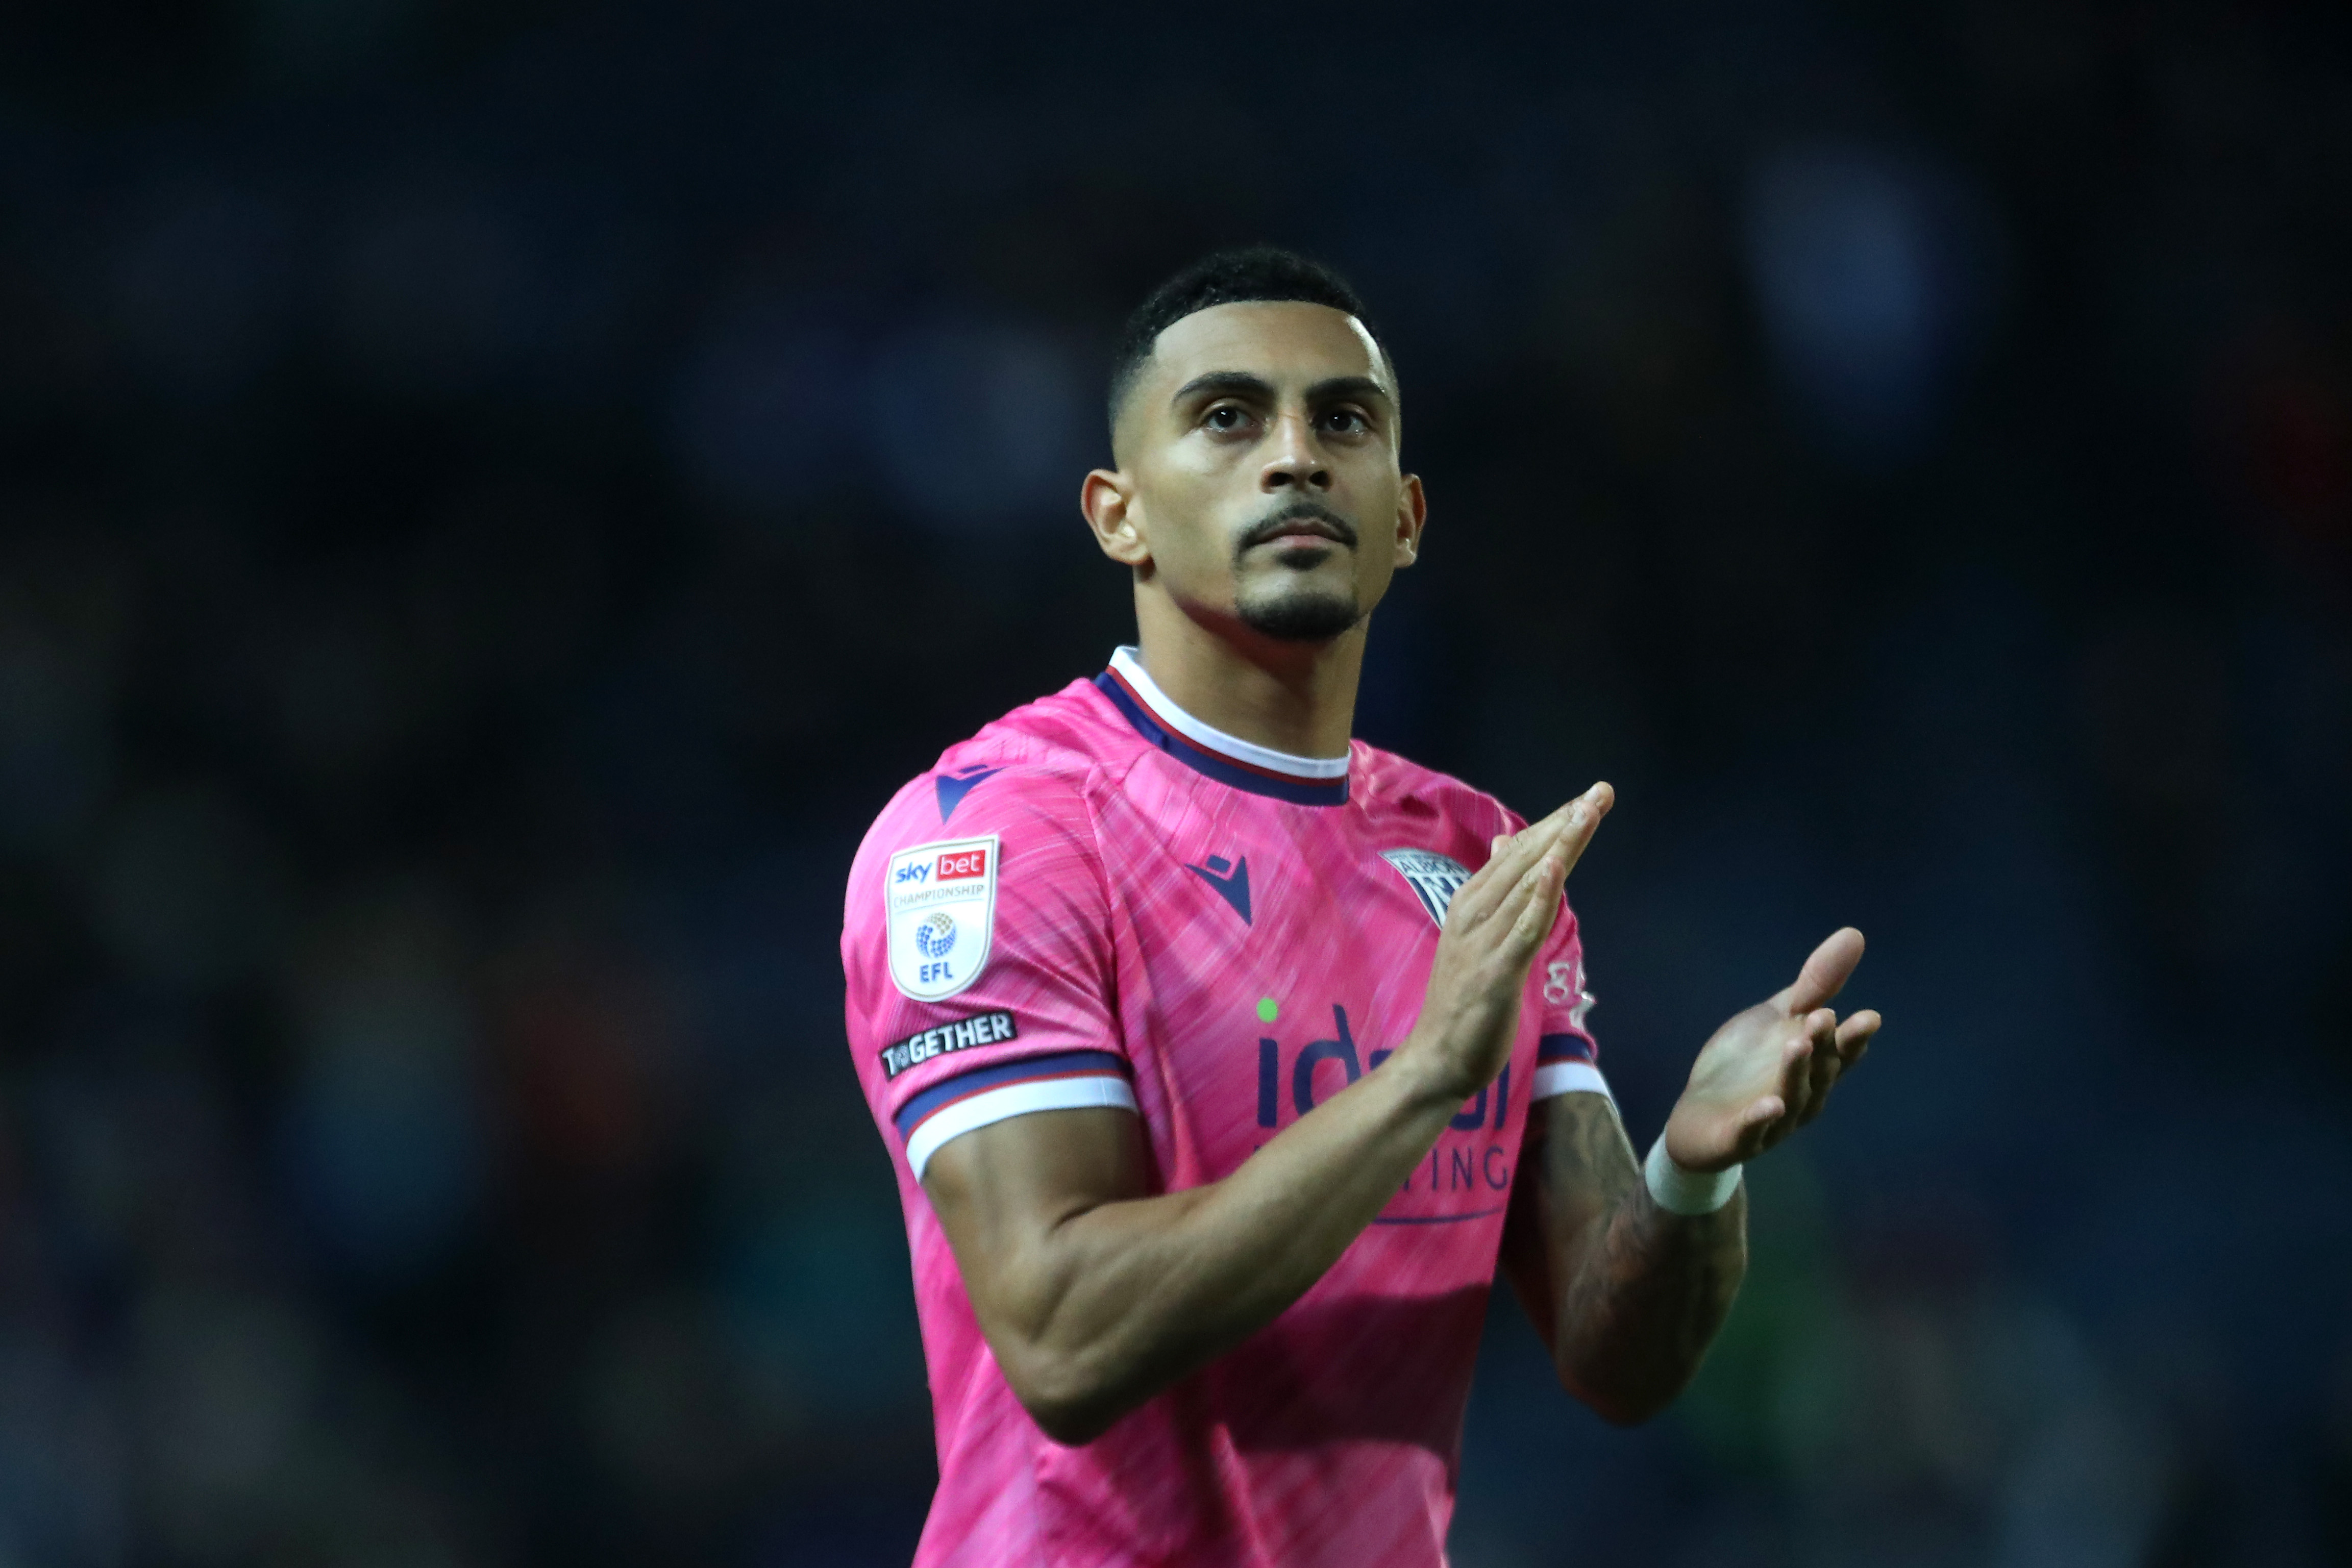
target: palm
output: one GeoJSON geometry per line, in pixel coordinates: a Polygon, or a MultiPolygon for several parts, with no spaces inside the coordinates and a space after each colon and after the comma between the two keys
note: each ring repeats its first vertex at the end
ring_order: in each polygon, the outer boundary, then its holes
{"type": "Polygon", "coordinates": [[[1767,1149],[1817,1115],[1839,1076],[1859,1060],[1882,1020],[1866,1009],[1842,1022],[1825,1004],[1839,992],[1863,956],[1861,933],[1848,928],[1832,935],[1813,952],[1791,987],[1727,1019],[1703,1047],[1666,1127],[1667,1152],[1676,1164],[1695,1171],[1719,1171],[1767,1149]]]}

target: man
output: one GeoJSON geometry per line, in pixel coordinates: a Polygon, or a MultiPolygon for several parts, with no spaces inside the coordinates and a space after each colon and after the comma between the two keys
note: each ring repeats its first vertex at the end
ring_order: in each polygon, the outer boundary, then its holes
{"type": "Polygon", "coordinates": [[[898,1162],[937,1423],[940,1477],[919,1564],[1415,1565],[1441,1563],[1475,1345],[1498,1263],[1543,1334],[1565,1386],[1612,1421],[1640,1421],[1689,1380],[1737,1291],[1746,1259],[1740,1166],[1811,1118],[1879,1024],[1826,1008],[1862,955],[1858,932],[1831,936],[1787,989],[1731,1019],[1707,1041],[1645,1167],[1638,1166],[1594,1059],[1578,928],[1562,884],[1612,800],[1600,783],[1530,828],[1485,794],[1349,738],[1370,613],[1423,538],[1423,486],[1400,467],[1398,380],[1346,284],[1301,257],[1264,249],[1213,256],[1163,285],[1132,321],[1111,382],[1114,468],[1086,476],[1081,506],[1103,551],[1131,569],[1140,638],[1103,672],[991,724],[892,800],[854,862],[843,938],[849,1037],[866,1094],[898,1162]]]}

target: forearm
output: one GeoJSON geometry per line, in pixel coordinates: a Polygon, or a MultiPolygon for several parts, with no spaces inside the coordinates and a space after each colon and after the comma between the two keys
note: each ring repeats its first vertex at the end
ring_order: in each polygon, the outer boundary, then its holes
{"type": "Polygon", "coordinates": [[[1274,1137],[1226,1179],[1158,1197],[1101,1203],[1065,1214],[1030,1237],[1025,1258],[1005,1276],[1024,1282],[1018,1293],[997,1302],[990,1336],[1015,1386],[1049,1433],[1066,1441],[1087,1441],[1128,1411],[1263,1328],[1312,1286],[1398,1191],[1459,1109],[1460,1095],[1403,1051],[1274,1137]]]}
{"type": "Polygon", "coordinates": [[[1743,1186],[1722,1208],[1704,1216],[1678,1216],[1658,1206],[1637,1175],[1613,1203],[1602,1231],[1568,1280],[1557,1309],[1554,1355],[1561,1381],[1605,1418],[1621,1423],[1641,1421],[1663,1409],[1691,1381],[1730,1309],[1746,1269],[1746,1195],[1743,1186]]]}
{"type": "MultiPolygon", "coordinates": [[[[1514,1278],[1549,1338],[1561,1380],[1612,1420],[1638,1421],[1662,1408],[1690,1381],[1728,1312],[1746,1268],[1746,1196],[1738,1185],[1720,1207],[1700,1215],[1674,1215],[1654,1200],[1613,1111],[1591,1096],[1565,1096],[1544,1119],[1544,1153],[1510,1258],[1514,1278]]],[[[1721,1172],[1751,1160],[1818,1114],[1829,1092],[1862,1055],[1881,1026],[1877,1013],[1864,1009],[1842,1023],[1828,1007],[1863,955],[1862,934],[1848,927],[1832,934],[1807,958],[1793,984],[1724,1023],[1702,1048],[1655,1151],[1663,1182],[1674,1172],[1721,1172]]],[[[1694,1192],[1692,1207],[1713,1200],[1694,1192]]]]}
{"type": "Polygon", "coordinates": [[[1626,1424],[1654,1416],[1687,1385],[1728,1310],[1745,1271],[1745,1190],[1712,1214],[1685,1218],[1663,1209],[1651,1196],[1612,1103],[1603,1094],[1570,1094],[1536,1102],[1501,1260],[1549,1349],[1561,1383],[1606,1418],[1626,1424]]]}

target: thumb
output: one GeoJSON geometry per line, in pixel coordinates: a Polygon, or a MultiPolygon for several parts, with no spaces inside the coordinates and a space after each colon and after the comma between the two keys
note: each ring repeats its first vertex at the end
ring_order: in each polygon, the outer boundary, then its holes
{"type": "Polygon", "coordinates": [[[1806,960],[1795,983],[1775,998],[1790,1016],[1800,1016],[1822,1007],[1837,995],[1860,962],[1865,946],[1862,933],[1852,927],[1844,927],[1826,938],[1806,960]]]}

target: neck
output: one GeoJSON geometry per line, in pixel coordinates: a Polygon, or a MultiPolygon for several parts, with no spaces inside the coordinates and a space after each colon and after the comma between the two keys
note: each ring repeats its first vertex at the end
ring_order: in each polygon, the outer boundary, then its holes
{"type": "Polygon", "coordinates": [[[1157,593],[1138,592],[1139,643],[1145,668],[1164,694],[1196,719],[1243,740],[1293,756],[1327,759],[1347,756],[1369,622],[1364,622],[1328,643],[1289,643],[1261,637],[1243,627],[1204,625],[1157,593]]]}

